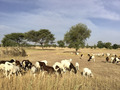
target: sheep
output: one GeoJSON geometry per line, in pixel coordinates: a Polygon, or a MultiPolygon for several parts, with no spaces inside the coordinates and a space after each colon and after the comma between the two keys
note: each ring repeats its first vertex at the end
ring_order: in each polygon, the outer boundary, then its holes
{"type": "Polygon", "coordinates": [[[84,68],[83,71],[83,76],[93,77],[93,74],[89,68],[84,68]]]}
{"type": "Polygon", "coordinates": [[[76,64],[75,62],[76,70],[79,70],[79,63],[77,61],[76,64]]]}

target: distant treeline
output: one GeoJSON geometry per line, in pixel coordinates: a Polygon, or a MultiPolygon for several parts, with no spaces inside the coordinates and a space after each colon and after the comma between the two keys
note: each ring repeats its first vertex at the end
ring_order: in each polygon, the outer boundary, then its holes
{"type": "Polygon", "coordinates": [[[75,48],[76,52],[79,48],[85,48],[83,47],[90,48],[100,48],[115,49],[120,48],[120,45],[116,44],[111,45],[113,44],[109,42],[105,42],[99,41],[98,40],[97,45],[90,46],[88,45],[89,44],[85,45],[85,40],[90,37],[91,30],[88,29],[87,26],[81,23],[80,23],[76,25],[71,27],[69,32],[67,32],[64,36],[64,40],[60,40],[55,42],[55,39],[54,34],[53,34],[47,29],[41,29],[37,31],[33,30],[27,31],[29,32],[21,33],[12,33],[5,35],[1,42],[2,42],[1,46],[6,47],[10,46],[13,47],[19,46],[26,47],[31,46],[29,47],[34,46],[41,46],[42,48],[47,47],[64,47],[75,48]]]}

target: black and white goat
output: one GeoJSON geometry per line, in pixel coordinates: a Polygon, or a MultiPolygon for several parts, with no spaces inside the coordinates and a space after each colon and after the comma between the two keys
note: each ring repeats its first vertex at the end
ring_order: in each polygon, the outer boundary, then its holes
{"type": "Polygon", "coordinates": [[[71,71],[73,68],[75,75],[77,72],[77,71],[74,65],[71,63],[72,59],[68,60],[62,60],[61,63],[66,70],[71,71]]]}
{"type": "Polygon", "coordinates": [[[28,70],[31,69],[32,65],[32,63],[28,60],[23,60],[22,63],[22,68],[23,66],[24,70],[28,70]]]}
{"type": "Polygon", "coordinates": [[[94,60],[95,63],[95,56],[93,55],[88,54],[89,58],[88,61],[94,60]]]}

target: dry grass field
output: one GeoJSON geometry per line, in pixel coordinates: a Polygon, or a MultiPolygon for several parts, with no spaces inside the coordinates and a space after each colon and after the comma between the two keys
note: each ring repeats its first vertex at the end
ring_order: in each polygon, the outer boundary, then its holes
{"type": "Polygon", "coordinates": [[[34,47],[36,48],[24,48],[26,51],[28,55],[29,56],[23,57],[19,56],[17,57],[0,55],[0,60],[9,60],[12,58],[14,58],[21,61],[25,59],[29,59],[33,64],[37,61],[43,60],[47,60],[48,61],[48,65],[52,66],[57,60],[58,62],[64,59],[68,59],[72,58],[72,64],[73,62],[74,66],[77,61],[80,65],[80,69],[77,74],[71,73],[68,72],[63,74],[62,77],[54,75],[45,75],[45,77],[42,77],[40,72],[40,74],[39,74],[34,78],[29,72],[22,76],[14,76],[10,78],[10,80],[2,75],[4,74],[0,73],[0,90],[120,90],[120,63],[116,64],[109,63],[107,62],[106,64],[105,56],[103,57],[96,57],[96,62],[91,61],[89,62],[87,61],[88,59],[87,53],[111,53],[116,54],[120,56],[120,51],[119,49],[115,50],[111,49],[112,50],[102,49],[80,49],[79,52],[84,54],[83,58],[81,59],[80,60],[80,55],[71,54],[71,52],[74,52],[74,49],[62,48],[44,48],[44,50],[38,47],[34,47]],[[94,78],[83,77],[81,74],[82,70],[86,67],[90,68],[94,75],[94,78]]]}

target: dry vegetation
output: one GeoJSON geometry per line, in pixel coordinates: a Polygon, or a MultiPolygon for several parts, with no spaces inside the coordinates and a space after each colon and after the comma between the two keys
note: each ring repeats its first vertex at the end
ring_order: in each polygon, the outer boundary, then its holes
{"type": "Polygon", "coordinates": [[[52,75],[47,75],[44,77],[41,76],[41,74],[39,74],[34,78],[29,72],[26,74],[22,76],[16,76],[18,77],[13,76],[9,81],[9,79],[4,77],[2,73],[0,73],[0,90],[119,90],[120,88],[120,78],[119,80],[120,74],[120,63],[117,64],[107,63],[106,64],[105,57],[96,57],[96,62],[89,62],[87,61],[88,59],[87,53],[101,53],[101,52],[105,53],[110,52],[110,53],[114,53],[120,56],[119,50],[115,50],[99,49],[80,49],[79,52],[84,54],[84,56],[81,60],[80,58],[81,57],[70,53],[74,51],[74,49],[62,48],[45,48],[43,51],[41,48],[37,47],[35,48],[24,48],[26,51],[28,55],[29,56],[24,57],[18,56],[17,57],[13,56],[5,56],[1,54],[0,59],[1,60],[8,60],[12,58],[14,58],[21,61],[24,59],[29,59],[33,64],[37,61],[42,60],[46,60],[48,61],[48,65],[53,65],[56,61],[60,61],[63,59],[68,59],[72,58],[73,60],[73,64],[75,64],[75,62],[79,62],[80,66],[80,71],[76,74],[72,73],[68,73],[68,72],[61,77],[60,76],[52,75]],[[94,78],[86,78],[81,75],[82,69],[84,68],[87,67],[91,69],[94,75],[94,78]]]}

